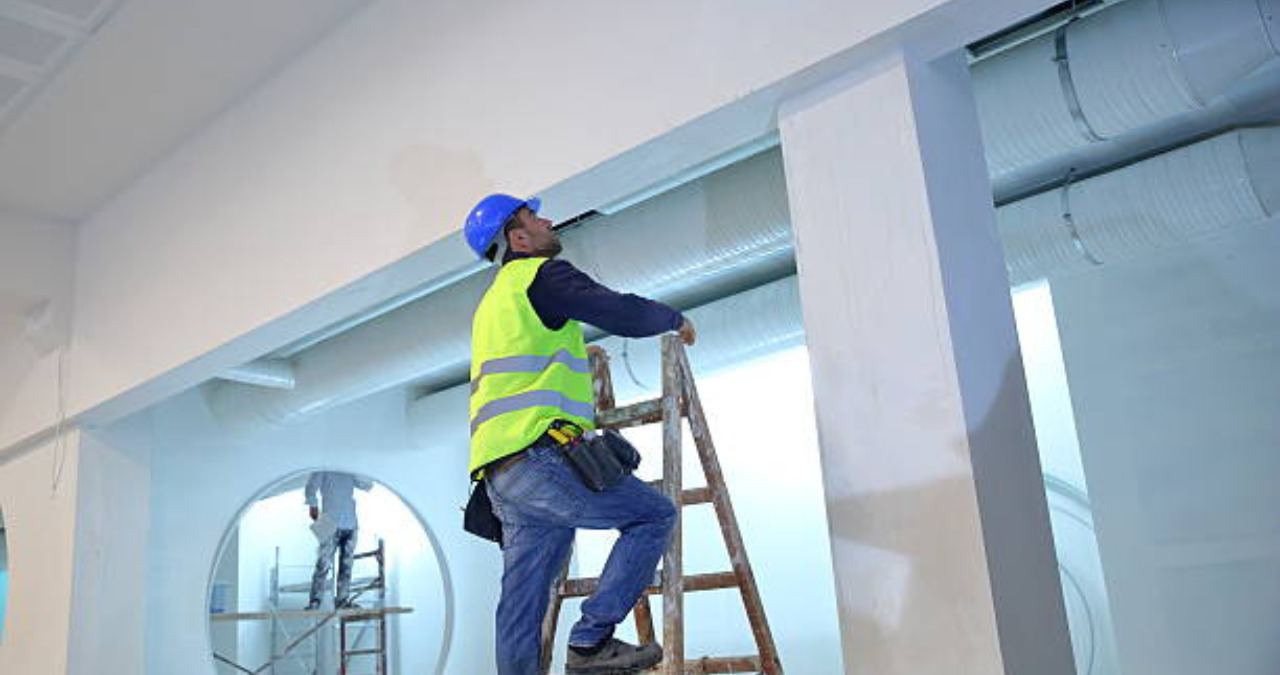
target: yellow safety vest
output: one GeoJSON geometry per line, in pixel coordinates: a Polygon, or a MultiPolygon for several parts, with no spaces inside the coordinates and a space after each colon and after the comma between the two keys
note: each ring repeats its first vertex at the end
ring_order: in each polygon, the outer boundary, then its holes
{"type": "Polygon", "coordinates": [[[554,420],[563,420],[587,429],[594,428],[592,380],[580,323],[571,320],[555,332],[546,328],[529,301],[527,291],[546,258],[524,258],[505,263],[478,306],[473,319],[470,410],[470,471],[472,475],[489,463],[522,450],[546,432],[554,420]]]}

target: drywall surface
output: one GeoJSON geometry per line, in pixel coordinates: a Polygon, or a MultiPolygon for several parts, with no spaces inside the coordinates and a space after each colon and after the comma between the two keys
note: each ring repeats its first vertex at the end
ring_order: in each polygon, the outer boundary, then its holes
{"type": "Polygon", "coordinates": [[[10,574],[8,615],[6,620],[4,640],[0,645],[0,673],[66,673],[72,610],[72,583],[80,433],[69,430],[60,440],[41,444],[20,456],[0,464],[0,508],[5,518],[10,574]]]}
{"type": "Polygon", "coordinates": [[[1123,672],[1182,674],[1216,672],[1248,675],[1273,673],[1280,664],[1276,627],[1280,622],[1280,526],[1275,517],[1280,500],[1280,458],[1275,449],[1280,433],[1280,271],[1280,220],[1265,225],[1203,239],[1194,244],[1139,260],[1051,281],[1068,379],[1123,672]]]}
{"type": "MultiPolygon", "coordinates": [[[[374,4],[174,153],[85,223],[80,241],[73,410],[91,408],[410,255],[456,231],[476,196],[498,189],[523,194],[544,190],[944,3],[940,0],[870,3],[806,0],[781,4],[764,0],[731,3],[644,2],[436,3],[389,0],[374,4]]],[[[332,298],[329,310],[298,316],[284,342],[386,296],[390,288],[376,281],[332,298]]],[[[620,173],[642,183],[614,186],[618,194],[579,195],[578,204],[549,201],[551,215],[565,217],[669,176],[671,167],[661,159],[620,173]]],[[[1036,9],[1038,2],[1008,0],[991,7],[991,22],[1036,9]]],[[[672,152],[676,156],[719,152],[717,141],[672,152]]],[[[938,31],[960,42],[973,27],[948,24],[938,31]]],[[[468,258],[459,241],[457,264],[468,258]]],[[[756,133],[770,130],[766,114],[756,133]]]]}
{"type": "Polygon", "coordinates": [[[4,447],[3,439],[23,429],[49,425],[56,409],[57,347],[66,343],[72,309],[74,240],[75,230],[66,223],[0,212],[0,450],[4,447]]]}
{"type": "Polygon", "coordinates": [[[68,673],[91,675],[98,673],[141,673],[144,661],[148,534],[149,530],[151,432],[148,418],[134,418],[106,430],[84,431],[80,435],[78,496],[76,509],[75,562],[72,579],[72,611],[70,617],[68,673]]]}
{"type": "MultiPolygon", "coordinates": [[[[298,425],[250,437],[230,437],[211,420],[199,390],[175,398],[150,411],[155,432],[146,591],[147,673],[214,673],[207,623],[209,583],[220,541],[241,509],[263,490],[285,477],[326,467],[371,477],[399,495],[422,520],[441,558],[440,574],[445,580],[445,605],[416,607],[414,612],[434,617],[436,633],[415,638],[429,645],[436,641],[447,655],[443,673],[492,673],[492,616],[501,570],[499,548],[462,532],[460,509],[467,499],[466,453],[438,447],[416,448],[406,430],[403,392],[395,390],[345,406],[298,425]]],[[[465,397],[457,419],[465,421],[465,397]]]]}

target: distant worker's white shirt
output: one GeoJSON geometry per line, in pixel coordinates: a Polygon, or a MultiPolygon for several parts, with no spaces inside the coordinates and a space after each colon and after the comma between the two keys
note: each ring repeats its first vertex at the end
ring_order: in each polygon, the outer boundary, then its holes
{"type": "Polygon", "coordinates": [[[367,492],[373,486],[371,481],[340,472],[315,472],[310,477],[305,488],[306,503],[310,506],[322,506],[322,513],[340,529],[357,529],[358,524],[354,498],[354,489],[358,488],[367,492]],[[322,501],[317,503],[317,491],[322,501]]]}

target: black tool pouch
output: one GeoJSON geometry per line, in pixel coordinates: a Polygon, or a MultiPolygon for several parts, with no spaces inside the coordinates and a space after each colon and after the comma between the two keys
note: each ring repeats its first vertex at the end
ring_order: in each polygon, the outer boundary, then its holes
{"type": "Polygon", "coordinates": [[[640,456],[637,450],[620,434],[615,430],[610,429],[587,438],[581,438],[572,443],[561,446],[569,462],[585,485],[593,491],[602,491],[618,483],[639,466],[640,456]]]}
{"type": "Polygon", "coordinates": [[[464,530],[474,535],[501,545],[502,537],[502,524],[493,511],[492,505],[487,492],[485,478],[473,482],[470,497],[464,511],[464,530]]]}

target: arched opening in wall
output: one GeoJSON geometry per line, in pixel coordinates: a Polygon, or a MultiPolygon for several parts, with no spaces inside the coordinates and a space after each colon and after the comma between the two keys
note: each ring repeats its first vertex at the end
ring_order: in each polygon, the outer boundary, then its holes
{"type": "Polygon", "coordinates": [[[6,612],[8,600],[9,576],[7,531],[5,523],[3,510],[0,508],[0,644],[4,640],[6,612]]]}
{"type": "Polygon", "coordinates": [[[208,595],[210,649],[218,673],[267,672],[283,675],[347,672],[410,673],[440,672],[448,651],[452,615],[446,571],[428,528],[411,507],[387,486],[362,476],[342,471],[314,471],[292,476],[270,486],[248,504],[228,528],[211,574],[208,595]]]}

